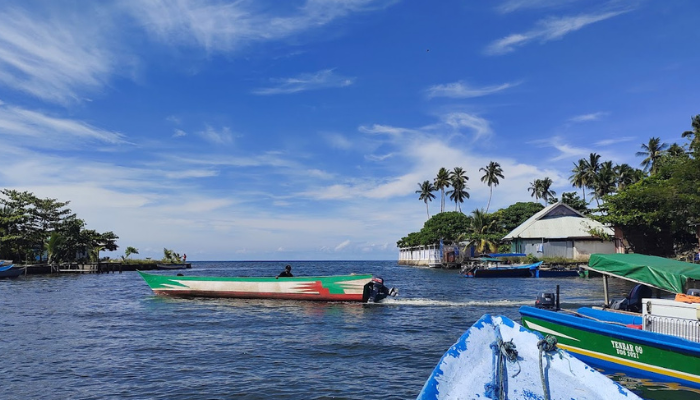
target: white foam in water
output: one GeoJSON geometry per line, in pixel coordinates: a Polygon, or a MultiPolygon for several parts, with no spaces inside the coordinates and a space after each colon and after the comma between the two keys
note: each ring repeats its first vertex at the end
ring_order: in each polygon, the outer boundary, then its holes
{"type": "Polygon", "coordinates": [[[508,307],[524,305],[531,305],[533,301],[515,301],[505,300],[483,301],[461,301],[439,300],[419,298],[413,298],[409,299],[403,298],[388,298],[377,304],[390,305],[400,305],[423,306],[434,306],[457,307],[473,306],[488,307],[508,307]]]}

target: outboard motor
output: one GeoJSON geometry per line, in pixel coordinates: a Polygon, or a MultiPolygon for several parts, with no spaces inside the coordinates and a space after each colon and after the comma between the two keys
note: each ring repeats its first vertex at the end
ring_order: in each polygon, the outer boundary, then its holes
{"type": "Polygon", "coordinates": [[[628,296],[623,299],[613,302],[610,308],[614,310],[618,310],[634,312],[638,313],[642,311],[642,298],[651,298],[653,294],[651,288],[642,284],[637,284],[630,292],[628,296]]]}
{"type": "Polygon", "coordinates": [[[556,309],[557,305],[556,304],[556,298],[554,293],[546,292],[538,293],[535,303],[536,308],[552,310],[556,309]]]}
{"type": "Polygon", "coordinates": [[[363,302],[369,303],[373,303],[378,302],[382,300],[388,296],[395,296],[398,294],[398,290],[394,288],[390,289],[384,286],[384,282],[383,278],[379,277],[373,277],[371,281],[364,286],[363,297],[363,302]]]}

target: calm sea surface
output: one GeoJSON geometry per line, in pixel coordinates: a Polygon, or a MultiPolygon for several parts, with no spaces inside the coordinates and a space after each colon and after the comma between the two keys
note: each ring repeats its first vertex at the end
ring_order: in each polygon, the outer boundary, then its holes
{"type": "MultiPolygon", "coordinates": [[[[533,304],[537,291],[554,291],[557,284],[561,287],[563,307],[600,304],[603,297],[602,279],[464,279],[455,270],[436,270],[402,266],[386,261],[338,262],[291,262],[295,275],[327,275],[368,272],[384,277],[388,285],[400,288],[399,297],[377,305],[228,299],[179,299],[156,297],[136,272],[96,275],[31,276],[0,281],[0,399],[414,399],[444,352],[484,313],[505,315],[519,322],[518,306],[533,304]]],[[[275,276],[287,262],[195,262],[185,275],[228,276],[275,276]]],[[[670,389],[618,375],[617,379],[647,399],[700,399],[700,393],[670,389]]],[[[629,287],[612,284],[613,297],[623,297],[629,287]]]]}

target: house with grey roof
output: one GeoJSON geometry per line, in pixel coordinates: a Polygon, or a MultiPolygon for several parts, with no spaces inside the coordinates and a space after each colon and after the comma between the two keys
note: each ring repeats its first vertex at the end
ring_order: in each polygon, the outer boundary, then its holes
{"type": "Polygon", "coordinates": [[[503,239],[511,242],[511,252],[531,254],[539,258],[546,257],[563,257],[582,261],[587,260],[592,253],[609,253],[624,252],[621,241],[614,238],[615,234],[613,229],[585,216],[576,210],[561,202],[549,205],[537,213],[506,235],[503,239]]]}

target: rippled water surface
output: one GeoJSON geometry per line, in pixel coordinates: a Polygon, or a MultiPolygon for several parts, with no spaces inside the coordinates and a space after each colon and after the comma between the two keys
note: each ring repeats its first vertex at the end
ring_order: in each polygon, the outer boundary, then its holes
{"type": "MultiPolygon", "coordinates": [[[[0,386],[1,399],[414,399],[444,352],[484,313],[501,314],[519,321],[518,306],[533,304],[537,291],[552,291],[560,284],[564,307],[600,304],[603,296],[601,279],[564,278],[560,279],[464,279],[455,270],[438,270],[399,266],[394,262],[312,262],[292,262],[294,275],[329,275],[367,272],[384,277],[388,285],[398,287],[401,295],[382,304],[329,303],[227,299],[178,299],[155,296],[136,272],[99,275],[32,276],[0,281],[1,312],[0,317],[0,370],[4,377],[0,386]]],[[[275,276],[286,262],[196,262],[186,275],[228,276],[275,276]]],[[[700,398],[697,393],[677,391],[621,376],[615,377],[649,399],[681,399],[700,398]]],[[[613,297],[623,297],[629,287],[612,284],[613,297]]]]}

